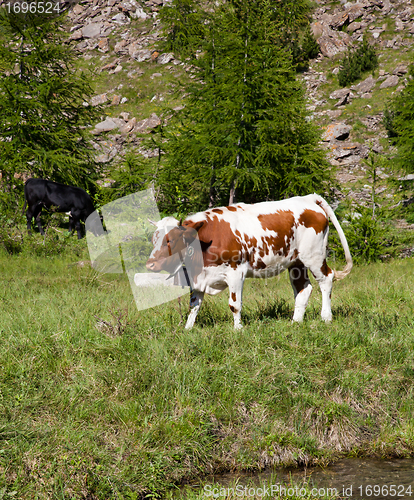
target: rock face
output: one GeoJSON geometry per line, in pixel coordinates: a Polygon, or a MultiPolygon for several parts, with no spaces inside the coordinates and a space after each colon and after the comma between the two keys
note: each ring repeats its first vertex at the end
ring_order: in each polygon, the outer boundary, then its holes
{"type": "Polygon", "coordinates": [[[145,133],[158,126],[162,123],[159,117],[154,113],[148,118],[140,121],[136,123],[136,125],[134,129],[135,132],[140,133],[145,133]]]}
{"type": "Polygon", "coordinates": [[[380,86],[381,89],[397,86],[399,82],[399,79],[397,75],[390,75],[380,86]]]}
{"type": "Polygon", "coordinates": [[[84,38],[95,38],[99,36],[101,31],[102,25],[102,23],[91,23],[82,28],[81,33],[84,38]]]}
{"type": "Polygon", "coordinates": [[[98,133],[111,131],[112,130],[118,127],[118,125],[110,118],[106,118],[104,121],[99,123],[95,125],[95,129],[98,133]]]}
{"type": "Polygon", "coordinates": [[[342,140],[347,139],[352,128],[352,127],[343,123],[334,123],[329,125],[322,135],[322,140],[329,142],[335,139],[338,140],[342,140]]]}
{"type": "Polygon", "coordinates": [[[376,79],[374,79],[371,74],[370,76],[363,81],[359,83],[359,84],[352,87],[352,89],[360,94],[363,94],[371,91],[374,87],[376,83],[376,79]]]}

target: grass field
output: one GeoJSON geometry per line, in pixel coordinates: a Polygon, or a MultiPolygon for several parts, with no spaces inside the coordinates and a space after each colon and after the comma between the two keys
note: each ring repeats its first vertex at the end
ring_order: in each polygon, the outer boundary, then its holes
{"type": "MultiPolygon", "coordinates": [[[[414,455],[414,328],[413,259],[397,260],[384,264],[355,267],[350,276],[333,286],[333,322],[327,326],[320,319],[321,296],[316,286],[303,324],[292,324],[293,296],[286,274],[269,281],[248,281],[245,287],[243,317],[245,329],[233,331],[227,293],[205,300],[194,330],[184,331],[178,301],[138,313],[125,275],[104,275],[73,263],[88,258],[84,241],[71,244],[72,250],[59,257],[13,256],[0,253],[0,326],[2,347],[0,355],[0,499],[132,499],[163,496],[182,480],[226,470],[258,470],[269,466],[325,464],[339,456],[405,456],[414,455]]],[[[187,310],[187,297],[180,303],[184,320],[187,310]]]]}

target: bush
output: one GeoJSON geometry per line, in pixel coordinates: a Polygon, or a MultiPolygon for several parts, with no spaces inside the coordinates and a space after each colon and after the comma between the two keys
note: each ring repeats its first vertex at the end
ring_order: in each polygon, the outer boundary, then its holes
{"type": "MultiPolygon", "coordinates": [[[[362,206],[358,206],[353,212],[349,212],[341,222],[350,250],[352,256],[355,263],[370,263],[384,260],[385,255],[392,257],[396,254],[397,246],[396,236],[391,233],[391,228],[388,222],[379,218],[372,218],[372,209],[362,206]]],[[[336,232],[331,235],[331,242],[330,246],[337,258],[344,259],[344,252],[337,233],[336,232]]]]}
{"type": "Polygon", "coordinates": [[[316,58],[320,52],[320,48],[313,34],[308,26],[303,39],[302,46],[303,58],[305,61],[316,58]]]}
{"type": "MultiPolygon", "coordinates": [[[[388,138],[392,139],[398,136],[398,133],[395,127],[394,121],[395,119],[395,112],[392,108],[392,105],[388,102],[384,110],[383,123],[384,126],[387,132],[388,138]]],[[[395,140],[391,142],[395,143],[395,140]]]]}
{"type": "Polygon", "coordinates": [[[1,210],[4,205],[0,205],[0,245],[0,249],[11,255],[23,254],[24,255],[49,257],[70,251],[76,257],[80,256],[87,244],[78,241],[76,234],[69,233],[63,226],[69,225],[64,215],[59,213],[54,213],[42,212],[43,227],[46,233],[45,236],[40,235],[37,230],[32,228],[32,236],[28,235],[26,229],[26,220],[21,211],[16,213],[6,209],[1,210]]]}
{"type": "Polygon", "coordinates": [[[121,165],[114,165],[109,175],[115,182],[109,187],[102,188],[99,194],[99,199],[94,198],[95,206],[107,203],[128,195],[147,189],[153,179],[153,171],[152,173],[153,160],[144,158],[137,150],[132,150],[127,152],[121,165]]]}
{"type": "Polygon", "coordinates": [[[366,39],[364,38],[361,44],[355,49],[349,49],[347,53],[341,62],[340,70],[338,74],[338,80],[341,87],[345,87],[348,85],[353,83],[361,77],[364,71],[373,71],[378,65],[378,59],[374,47],[368,43],[366,39]]]}

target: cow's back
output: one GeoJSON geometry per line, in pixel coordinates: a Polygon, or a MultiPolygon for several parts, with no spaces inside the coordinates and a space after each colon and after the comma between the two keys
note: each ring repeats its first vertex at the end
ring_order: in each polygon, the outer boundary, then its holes
{"type": "Polygon", "coordinates": [[[60,212],[68,212],[79,211],[81,218],[85,218],[91,214],[94,210],[93,203],[89,195],[81,188],[43,179],[37,179],[31,178],[26,181],[24,190],[26,201],[30,207],[38,203],[42,203],[45,207],[49,208],[53,206],[58,208],[60,212]]]}
{"type": "Polygon", "coordinates": [[[251,205],[241,203],[225,207],[219,207],[195,214],[187,218],[183,225],[191,225],[202,221],[206,222],[197,233],[203,251],[204,269],[222,266],[233,269],[243,266],[248,277],[266,277],[276,275],[289,267],[296,260],[305,239],[305,246],[315,238],[324,237],[328,226],[328,219],[324,211],[316,202],[316,194],[303,197],[296,197],[280,201],[263,202],[251,205]]]}
{"type": "Polygon", "coordinates": [[[71,186],[49,181],[46,186],[47,199],[49,204],[58,207],[63,211],[71,211],[74,209],[78,209],[82,210],[89,207],[91,203],[89,195],[82,189],[77,187],[71,186]]]}

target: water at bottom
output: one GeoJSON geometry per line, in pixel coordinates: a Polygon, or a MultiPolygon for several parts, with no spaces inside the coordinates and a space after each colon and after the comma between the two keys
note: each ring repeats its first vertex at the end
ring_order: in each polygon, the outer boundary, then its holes
{"type": "MultiPolygon", "coordinates": [[[[214,497],[210,484],[218,485],[226,489],[237,482],[239,486],[239,492],[243,491],[243,485],[250,485],[243,492],[247,492],[252,485],[267,485],[270,491],[273,484],[273,493],[287,493],[289,488],[293,491],[295,486],[300,498],[300,488],[306,483],[309,489],[322,498],[325,494],[343,499],[366,499],[385,500],[414,499],[414,459],[395,459],[389,460],[367,459],[343,459],[326,468],[315,467],[305,469],[271,470],[255,474],[229,473],[205,478],[200,486],[200,490],[204,490],[205,496],[214,497]]],[[[246,498],[250,495],[242,495],[246,498]]]]}

